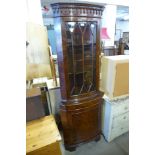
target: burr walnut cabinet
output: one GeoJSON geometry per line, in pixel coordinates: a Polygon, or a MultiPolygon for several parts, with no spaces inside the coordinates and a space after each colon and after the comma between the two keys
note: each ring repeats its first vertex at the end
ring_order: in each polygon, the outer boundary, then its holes
{"type": "Polygon", "coordinates": [[[58,64],[60,80],[61,95],[62,101],[60,107],[60,113],[63,130],[65,148],[70,151],[74,150],[79,144],[87,142],[93,140],[99,140],[101,132],[101,105],[103,93],[99,91],[99,65],[100,43],[100,22],[104,6],[93,5],[89,4],[73,3],[56,3],[51,5],[53,13],[55,34],[56,38],[57,53],[58,59],[58,64]]]}

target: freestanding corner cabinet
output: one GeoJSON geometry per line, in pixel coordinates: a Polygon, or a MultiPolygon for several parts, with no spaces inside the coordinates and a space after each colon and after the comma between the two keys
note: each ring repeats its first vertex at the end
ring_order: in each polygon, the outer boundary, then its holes
{"type": "Polygon", "coordinates": [[[104,6],[93,5],[89,4],[73,3],[56,3],[51,5],[53,12],[54,24],[56,39],[59,72],[60,80],[61,94],[62,100],[60,108],[60,113],[63,130],[65,148],[68,150],[73,151],[79,144],[93,140],[99,140],[101,132],[101,105],[103,93],[99,91],[99,65],[100,43],[100,21],[104,7],[104,6]]]}

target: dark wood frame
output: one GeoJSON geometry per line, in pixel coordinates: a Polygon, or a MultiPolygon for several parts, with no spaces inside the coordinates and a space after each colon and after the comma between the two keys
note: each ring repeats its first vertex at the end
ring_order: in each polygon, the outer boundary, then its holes
{"type": "Polygon", "coordinates": [[[87,142],[94,139],[96,141],[100,139],[101,129],[101,105],[103,93],[99,91],[99,66],[100,44],[100,21],[104,7],[102,6],[88,4],[74,3],[57,3],[55,4],[51,4],[55,26],[55,31],[57,48],[58,62],[59,73],[60,79],[60,83],[62,102],[60,107],[61,123],[62,121],[64,140],[65,148],[71,151],[75,149],[79,144],[87,142]],[[67,53],[67,38],[65,29],[65,21],[69,22],[74,21],[93,21],[97,22],[96,43],[96,90],[94,91],[79,95],[80,96],[71,96],[69,92],[69,84],[68,71],[67,58],[68,60],[67,53]]]}

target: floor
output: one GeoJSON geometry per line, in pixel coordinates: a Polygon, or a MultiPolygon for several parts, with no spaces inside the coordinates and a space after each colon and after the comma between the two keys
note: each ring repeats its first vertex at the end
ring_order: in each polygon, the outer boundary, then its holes
{"type": "Polygon", "coordinates": [[[66,151],[62,142],[61,146],[62,154],[63,155],[129,155],[129,133],[125,133],[111,142],[109,143],[105,141],[105,140],[102,135],[100,141],[97,142],[93,141],[82,145],[78,147],[77,147],[76,151],[72,152],[66,151]]]}

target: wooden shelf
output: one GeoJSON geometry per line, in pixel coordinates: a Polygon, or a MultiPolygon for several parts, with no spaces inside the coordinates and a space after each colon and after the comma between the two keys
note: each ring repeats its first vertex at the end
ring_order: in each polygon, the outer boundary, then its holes
{"type": "MultiPolygon", "coordinates": [[[[92,46],[92,44],[91,43],[87,44],[75,44],[77,45],[74,44],[73,46],[79,47],[86,46],[92,46]]],[[[69,47],[73,45],[71,44],[73,43],[67,43],[67,47],[68,45],[69,47]]],[[[96,43],[93,44],[95,47],[96,45],[96,43]]]]}
{"type": "MultiPolygon", "coordinates": [[[[82,70],[81,72],[76,72],[75,75],[78,74],[76,75],[80,74],[83,74],[82,70]]],[[[90,69],[89,71],[84,70],[86,71],[83,73],[87,73],[90,72],[91,73],[90,69]]],[[[67,74],[71,75],[75,74],[70,72],[67,74]]]]}

